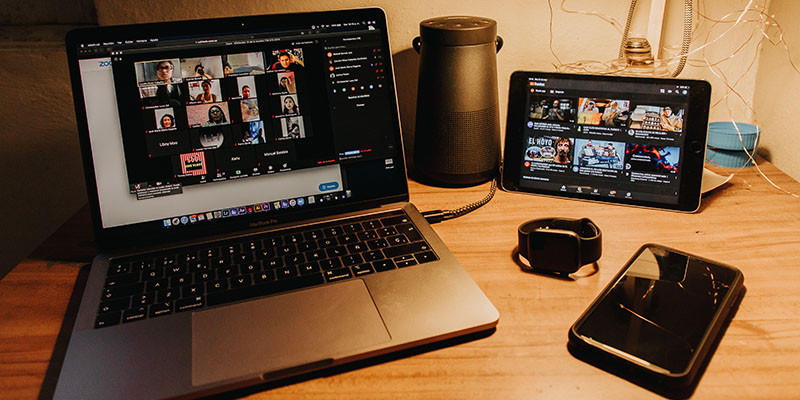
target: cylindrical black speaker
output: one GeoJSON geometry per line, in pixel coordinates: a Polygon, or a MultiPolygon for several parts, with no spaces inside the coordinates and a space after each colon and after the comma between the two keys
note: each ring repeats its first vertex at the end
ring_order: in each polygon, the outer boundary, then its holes
{"type": "Polygon", "coordinates": [[[420,59],[414,154],[415,169],[423,179],[433,183],[451,186],[464,186],[478,184],[492,179],[496,175],[500,157],[500,143],[496,54],[502,46],[502,40],[497,34],[496,21],[487,18],[458,16],[428,19],[420,22],[420,36],[413,40],[414,47],[420,54],[420,59]]]}

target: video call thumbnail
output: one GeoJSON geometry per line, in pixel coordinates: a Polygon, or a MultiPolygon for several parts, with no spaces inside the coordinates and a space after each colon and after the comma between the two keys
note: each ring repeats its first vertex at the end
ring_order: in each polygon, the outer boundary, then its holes
{"type": "Polygon", "coordinates": [[[211,57],[181,58],[181,75],[184,80],[210,80],[224,77],[222,62],[221,56],[209,56],[211,57]]]}
{"type": "Polygon", "coordinates": [[[263,121],[256,121],[245,124],[242,125],[242,138],[239,144],[249,145],[250,144],[266,144],[266,139],[263,121]]]}
{"type": "Polygon", "coordinates": [[[282,105],[281,114],[288,115],[299,115],[300,113],[299,105],[297,101],[297,95],[284,95],[280,97],[281,105],[282,105]]]}
{"type": "Polygon", "coordinates": [[[222,101],[221,88],[220,81],[215,79],[216,80],[210,80],[194,81],[188,82],[189,94],[192,102],[213,103],[222,101]]]}
{"type": "Polygon", "coordinates": [[[148,86],[156,84],[161,84],[178,83],[182,81],[180,74],[180,70],[181,64],[179,59],[176,58],[172,59],[168,59],[135,63],[135,68],[138,86],[148,86]]]}
{"type": "Polygon", "coordinates": [[[256,99],[245,99],[240,101],[241,112],[242,122],[247,122],[256,121],[260,119],[258,104],[256,99]]]}
{"type": "Polygon", "coordinates": [[[225,135],[223,131],[223,127],[214,127],[210,128],[203,128],[194,132],[193,133],[193,147],[197,150],[211,150],[219,148],[225,144],[225,135]]]}
{"type": "Polygon", "coordinates": [[[528,147],[525,152],[524,161],[533,161],[568,165],[572,163],[574,139],[555,136],[541,136],[537,137],[532,137],[528,139],[528,147]]]}
{"type": "Polygon", "coordinates": [[[630,100],[621,100],[598,98],[579,98],[578,113],[578,124],[587,125],[613,127],[623,127],[627,126],[630,115],[630,100]]]}
{"type": "Polygon", "coordinates": [[[164,85],[150,85],[138,87],[143,106],[150,106],[169,105],[173,107],[180,107],[185,106],[189,99],[187,90],[184,88],[184,84],[168,84],[164,85]]]}
{"type": "Polygon", "coordinates": [[[188,176],[198,176],[207,174],[207,167],[204,152],[192,152],[194,153],[181,154],[179,155],[182,174],[188,176]]]}
{"type": "Polygon", "coordinates": [[[626,163],[629,164],[631,169],[635,171],[662,173],[677,173],[680,153],[680,147],[663,147],[638,144],[628,145],[626,152],[626,163]]]}
{"type": "Polygon", "coordinates": [[[158,129],[175,129],[177,128],[175,116],[175,113],[172,107],[155,109],[155,118],[158,129]]]}
{"type": "Polygon", "coordinates": [[[677,132],[681,132],[683,126],[684,110],[681,108],[672,109],[674,108],[667,106],[638,105],[631,115],[630,129],[655,130],[677,132]]]}
{"type": "Polygon", "coordinates": [[[239,98],[244,99],[249,99],[257,97],[257,92],[255,82],[255,78],[252,76],[241,76],[236,79],[237,83],[237,94],[239,98]]]}
{"type": "Polygon", "coordinates": [[[277,73],[277,78],[279,86],[281,92],[290,93],[297,93],[295,79],[295,75],[293,71],[289,71],[287,72],[283,72],[277,73]]]}
{"type": "Polygon", "coordinates": [[[191,105],[186,107],[188,123],[190,127],[205,127],[228,124],[230,123],[229,111],[227,102],[220,103],[191,105]]]}
{"type": "Polygon", "coordinates": [[[294,71],[301,70],[304,66],[303,50],[300,48],[295,48],[293,49],[287,49],[275,50],[271,53],[273,61],[270,67],[270,70],[283,70],[294,71]]]}
{"type": "Polygon", "coordinates": [[[532,96],[529,117],[530,119],[556,121],[574,123],[576,112],[574,100],[567,98],[556,98],[537,96],[532,96]]]}
{"type": "Polygon", "coordinates": [[[626,154],[625,151],[626,148],[625,143],[620,142],[601,140],[583,139],[575,138],[575,146],[574,165],[581,167],[591,167],[620,170],[623,169],[622,155],[626,154]]]}
{"type": "Polygon", "coordinates": [[[306,136],[302,117],[287,117],[279,120],[280,122],[282,135],[281,139],[294,139],[305,138],[306,136]]]}
{"type": "Polygon", "coordinates": [[[252,75],[263,74],[265,71],[263,54],[260,52],[252,52],[250,53],[246,53],[225,55],[221,56],[224,72],[226,76],[252,75]]]}

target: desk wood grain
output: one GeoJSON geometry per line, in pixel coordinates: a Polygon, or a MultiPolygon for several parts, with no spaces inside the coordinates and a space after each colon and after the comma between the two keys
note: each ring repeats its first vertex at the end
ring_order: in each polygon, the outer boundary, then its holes
{"type": "MultiPolygon", "coordinates": [[[[704,198],[700,213],[688,214],[499,192],[493,202],[466,216],[433,226],[502,315],[496,332],[489,337],[374,364],[347,369],[245,395],[255,398],[294,399],[381,399],[412,398],[418,399],[659,398],[655,394],[573,358],[566,350],[568,328],[639,246],[652,241],[734,265],[744,271],[747,293],[692,397],[699,399],[740,398],[800,398],[800,269],[800,201],[773,188],[752,169],[738,171],[732,181],[704,198]],[[520,272],[511,254],[516,244],[516,227],[526,219],[549,216],[590,217],[603,229],[604,251],[597,274],[573,282],[520,272]]],[[[35,398],[54,383],[48,368],[56,341],[79,270],[91,256],[84,249],[63,257],[54,256],[72,239],[79,248],[90,238],[85,211],[29,258],[22,262],[0,284],[0,398],[35,398]]],[[[490,184],[464,189],[441,189],[410,182],[412,200],[420,210],[454,208],[483,197],[490,184]]],[[[778,185],[800,194],[800,185],[765,161],[761,167],[778,185]]]]}

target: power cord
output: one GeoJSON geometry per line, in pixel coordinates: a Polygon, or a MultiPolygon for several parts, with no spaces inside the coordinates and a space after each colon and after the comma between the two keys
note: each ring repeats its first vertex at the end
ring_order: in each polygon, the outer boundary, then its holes
{"type": "Polygon", "coordinates": [[[429,224],[433,224],[465,215],[481,207],[489,202],[495,195],[499,178],[499,173],[492,181],[491,187],[489,193],[482,199],[456,209],[450,210],[433,210],[422,212],[422,216],[426,219],[429,224]]]}

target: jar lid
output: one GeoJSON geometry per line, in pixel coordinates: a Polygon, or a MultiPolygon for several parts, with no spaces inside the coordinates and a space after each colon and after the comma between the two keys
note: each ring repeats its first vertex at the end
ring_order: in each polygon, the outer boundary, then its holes
{"type": "Polygon", "coordinates": [[[439,17],[425,20],[420,23],[420,35],[423,43],[427,43],[445,45],[472,45],[490,43],[495,43],[497,36],[497,26],[496,21],[488,18],[465,16],[449,16],[445,17],[439,17]]]}

